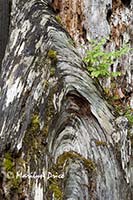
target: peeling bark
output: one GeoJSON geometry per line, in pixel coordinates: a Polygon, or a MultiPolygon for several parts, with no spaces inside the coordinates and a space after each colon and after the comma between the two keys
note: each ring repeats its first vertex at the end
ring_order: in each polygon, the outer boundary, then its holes
{"type": "Polygon", "coordinates": [[[91,79],[78,52],[74,47],[72,39],[62,26],[58,22],[51,8],[46,0],[30,0],[26,1],[14,0],[12,7],[12,16],[10,37],[5,56],[3,61],[1,79],[0,85],[1,89],[0,104],[0,145],[1,161],[0,194],[3,199],[33,199],[37,200],[50,199],[68,199],[81,200],[85,199],[112,200],[128,200],[132,199],[132,195],[131,191],[132,185],[131,158],[131,141],[127,133],[127,119],[123,117],[119,118],[115,117],[113,109],[108,104],[104,98],[102,90],[98,83],[91,79]]]}

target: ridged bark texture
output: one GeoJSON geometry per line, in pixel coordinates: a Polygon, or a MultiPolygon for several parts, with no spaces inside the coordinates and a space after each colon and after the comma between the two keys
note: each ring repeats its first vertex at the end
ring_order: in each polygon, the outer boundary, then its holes
{"type": "Polygon", "coordinates": [[[0,194],[3,199],[21,199],[50,200],[55,199],[84,200],[94,199],[103,200],[131,200],[132,196],[131,189],[132,185],[131,170],[131,142],[127,132],[127,119],[123,117],[115,119],[112,108],[108,104],[103,96],[103,92],[98,83],[92,80],[88,73],[80,56],[74,46],[72,39],[57,21],[52,10],[49,6],[47,0],[27,0],[23,1],[17,0],[13,0],[11,28],[10,38],[5,56],[2,64],[0,107],[0,147],[1,159],[0,194]]]}

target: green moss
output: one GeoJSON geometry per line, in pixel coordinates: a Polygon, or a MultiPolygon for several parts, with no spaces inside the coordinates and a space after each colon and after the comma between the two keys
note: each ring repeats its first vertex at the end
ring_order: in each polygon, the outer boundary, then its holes
{"type": "MultiPolygon", "coordinates": [[[[123,109],[122,111],[123,107],[122,109],[121,105],[115,105],[115,112],[116,116],[124,115],[123,114],[123,109]]],[[[114,102],[114,101],[111,102],[113,106],[114,102]]],[[[110,104],[110,101],[109,102],[110,104]]]]}
{"type": "Polygon", "coordinates": [[[53,177],[49,179],[49,191],[53,191],[52,192],[54,195],[55,199],[62,200],[63,197],[63,193],[61,185],[62,185],[62,180],[60,180],[59,176],[64,173],[65,169],[67,166],[70,159],[74,161],[78,160],[82,162],[85,168],[88,172],[88,173],[92,175],[93,174],[96,172],[96,166],[94,162],[90,159],[87,159],[82,156],[79,154],[73,151],[68,151],[70,152],[65,152],[61,155],[59,156],[55,165],[54,164],[50,170],[51,174],[52,172],[53,177]],[[52,178],[55,176],[57,178],[52,178]]]}
{"type": "MultiPolygon", "coordinates": [[[[4,171],[5,169],[6,186],[8,189],[10,195],[10,193],[14,193],[16,194],[20,197],[21,196],[24,185],[25,184],[27,184],[28,179],[24,180],[19,175],[18,173],[21,172],[22,174],[26,174],[27,172],[28,167],[30,168],[31,172],[42,169],[42,166],[44,166],[44,146],[42,143],[42,137],[44,140],[44,134],[40,129],[40,117],[37,111],[31,116],[31,121],[27,128],[27,131],[25,132],[25,136],[23,140],[23,151],[24,153],[22,158],[21,152],[19,156],[19,157],[9,153],[6,153],[2,164],[4,171]]],[[[31,179],[31,185],[33,180],[32,181],[31,179]]],[[[40,171],[37,173],[41,173],[40,171]]]]}
{"type": "Polygon", "coordinates": [[[3,167],[6,173],[6,185],[10,193],[12,190],[16,190],[18,194],[19,193],[20,193],[21,188],[20,185],[22,182],[21,177],[17,175],[17,170],[20,164],[18,157],[17,159],[16,159],[12,157],[11,153],[7,152],[9,153],[6,153],[3,161],[3,167]]]}
{"type": "Polygon", "coordinates": [[[33,124],[38,126],[39,122],[39,116],[36,114],[32,116],[32,124],[33,124]]]}
{"type": "Polygon", "coordinates": [[[106,147],[107,145],[108,144],[104,141],[102,141],[96,140],[95,142],[96,146],[101,146],[106,147]]]}
{"type": "Polygon", "coordinates": [[[33,143],[37,135],[37,134],[40,130],[40,124],[39,115],[37,114],[33,114],[31,118],[31,123],[29,125],[25,134],[24,142],[29,146],[30,145],[33,143]]]}
{"type": "Polygon", "coordinates": [[[45,124],[43,130],[44,133],[46,137],[47,137],[49,130],[50,125],[53,118],[55,114],[55,110],[53,102],[54,94],[56,94],[56,93],[58,89],[56,84],[54,87],[52,87],[49,93],[48,99],[46,107],[45,118],[45,124]]]}
{"type": "Polygon", "coordinates": [[[57,22],[60,24],[62,24],[62,21],[60,16],[58,15],[55,16],[57,22]]]}
{"type": "Polygon", "coordinates": [[[11,171],[12,171],[14,165],[13,160],[10,154],[8,153],[6,153],[5,156],[4,160],[3,165],[6,171],[6,172],[11,171]]]}
{"type": "MultiPolygon", "coordinates": [[[[25,133],[25,138],[24,136],[22,147],[23,145],[24,156],[25,164],[24,169],[21,170],[22,166],[23,168],[23,164],[21,161],[20,171],[24,170],[24,173],[26,173],[29,167],[31,172],[35,172],[39,174],[41,173],[40,170],[41,169],[43,168],[44,162],[44,154],[46,149],[45,148],[45,142],[46,136],[44,132],[40,127],[40,116],[38,110],[34,111],[33,115],[32,113],[30,124],[29,124],[25,133]]],[[[32,184],[34,180],[31,180],[31,184],[32,184]]]]}
{"type": "Polygon", "coordinates": [[[57,200],[62,200],[63,198],[63,193],[60,186],[59,187],[59,182],[57,180],[53,179],[50,180],[51,183],[49,185],[49,189],[54,195],[54,199],[57,200]]]}
{"type": "Polygon", "coordinates": [[[67,163],[67,160],[70,159],[74,160],[76,159],[82,161],[83,164],[89,173],[90,172],[95,171],[96,167],[95,163],[90,159],[87,159],[82,156],[79,154],[75,152],[71,151],[67,152],[65,152],[61,155],[58,157],[57,162],[57,166],[60,167],[64,165],[64,163],[67,163]]]}
{"type": "Polygon", "coordinates": [[[128,109],[125,114],[125,116],[128,120],[130,127],[132,127],[133,125],[133,111],[130,109],[128,109]]]}
{"type": "Polygon", "coordinates": [[[11,188],[14,189],[16,189],[20,191],[19,192],[21,191],[18,189],[21,189],[19,187],[21,182],[21,178],[18,176],[15,177],[14,175],[14,177],[11,181],[11,188]]]}
{"type": "Polygon", "coordinates": [[[54,50],[50,49],[48,52],[48,56],[50,59],[54,59],[55,60],[56,59],[57,61],[57,52],[54,50]]]}
{"type": "Polygon", "coordinates": [[[50,70],[50,77],[53,77],[55,74],[55,67],[51,67],[50,70]]]}
{"type": "Polygon", "coordinates": [[[48,53],[47,57],[49,58],[51,62],[50,67],[50,77],[53,77],[55,75],[55,71],[57,62],[57,52],[55,50],[51,49],[48,51],[48,53]]]}
{"type": "Polygon", "coordinates": [[[7,159],[5,159],[4,162],[4,166],[6,171],[11,171],[13,167],[13,164],[11,160],[7,159]]]}
{"type": "Polygon", "coordinates": [[[44,84],[45,88],[46,92],[49,86],[49,81],[47,79],[44,84]]]}
{"type": "Polygon", "coordinates": [[[31,127],[32,131],[34,131],[38,130],[40,126],[39,115],[38,114],[34,114],[31,119],[31,127]]]}
{"type": "MultiPolygon", "coordinates": [[[[30,163],[31,163],[31,164],[30,168],[34,170],[35,170],[36,166],[35,168],[36,162],[36,158],[37,160],[39,156],[38,155],[39,150],[40,152],[42,138],[42,132],[40,130],[40,118],[38,113],[37,112],[33,114],[31,118],[31,121],[29,125],[25,134],[25,136],[23,140],[23,146],[25,153],[25,157],[26,163],[30,163]]],[[[27,168],[27,164],[26,165],[27,168]]]]}
{"type": "Polygon", "coordinates": [[[87,159],[83,158],[82,160],[85,167],[89,173],[91,172],[95,172],[96,170],[96,165],[95,164],[91,159],[87,159]]]}

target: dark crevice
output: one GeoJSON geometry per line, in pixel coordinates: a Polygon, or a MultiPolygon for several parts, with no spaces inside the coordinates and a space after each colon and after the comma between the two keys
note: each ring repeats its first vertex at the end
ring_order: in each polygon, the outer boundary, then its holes
{"type": "Polygon", "coordinates": [[[82,36],[85,42],[86,41],[87,43],[87,31],[83,25],[82,32],[82,36]]]}
{"type": "Polygon", "coordinates": [[[88,101],[82,96],[78,94],[72,93],[68,93],[66,97],[67,97],[68,104],[67,105],[67,111],[73,113],[74,113],[80,116],[84,117],[88,116],[86,117],[90,117],[92,116],[91,114],[90,105],[88,101]]]}
{"type": "Polygon", "coordinates": [[[12,6],[12,2],[13,1],[9,0],[9,12],[8,10],[9,14],[9,25],[10,27],[11,19],[11,14],[12,6]]]}
{"type": "Polygon", "coordinates": [[[124,5],[126,7],[130,8],[130,6],[131,0],[121,0],[121,1],[124,5]]]}
{"type": "Polygon", "coordinates": [[[0,54],[0,66],[2,61],[2,60],[4,56],[6,47],[8,41],[9,33],[9,27],[10,21],[9,23],[10,18],[10,14],[11,10],[9,3],[10,5],[10,0],[1,0],[0,3],[0,51],[1,49],[0,54]]]}
{"type": "Polygon", "coordinates": [[[107,5],[106,6],[107,12],[106,19],[108,22],[109,23],[110,23],[110,19],[112,14],[112,9],[110,4],[109,4],[107,5]]]}
{"type": "Polygon", "coordinates": [[[51,6],[56,14],[59,14],[61,9],[61,2],[59,1],[60,2],[56,2],[53,0],[51,2],[49,1],[50,6],[51,6]]]}

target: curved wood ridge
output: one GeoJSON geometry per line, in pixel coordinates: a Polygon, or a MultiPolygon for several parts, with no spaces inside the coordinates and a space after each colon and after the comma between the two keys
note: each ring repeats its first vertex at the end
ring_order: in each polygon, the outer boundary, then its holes
{"type": "MultiPolygon", "coordinates": [[[[12,168],[18,166],[21,170],[22,174],[32,173],[45,175],[42,179],[33,180],[29,183],[27,179],[25,184],[23,178],[19,183],[19,187],[23,191],[17,190],[12,194],[12,189],[11,184],[8,180],[8,198],[13,199],[15,194],[19,197],[23,195],[30,199],[53,199],[58,198],[80,200],[87,199],[112,200],[117,199],[126,200],[131,198],[130,181],[130,173],[128,169],[130,151],[127,154],[126,149],[122,150],[125,154],[121,154],[120,147],[116,150],[117,144],[120,139],[116,139],[120,131],[116,131],[115,119],[111,111],[109,106],[103,97],[101,88],[90,77],[87,72],[80,56],[74,47],[72,39],[57,21],[52,10],[49,6],[46,0],[35,0],[21,1],[17,0],[13,1],[12,26],[8,47],[2,67],[0,106],[0,130],[1,142],[0,151],[5,161],[7,161],[3,152],[7,151],[11,155],[10,160],[14,163],[12,168]],[[121,155],[124,155],[124,164],[121,171],[121,155]],[[48,178],[49,172],[58,178],[48,178]],[[22,161],[20,167],[20,157],[22,161]],[[63,178],[59,178],[61,174],[63,178]]],[[[126,146],[130,143],[125,136],[123,141],[126,146]]],[[[3,170],[8,168],[4,165],[3,170]]],[[[4,186],[4,192],[6,187],[4,186]]]]}

